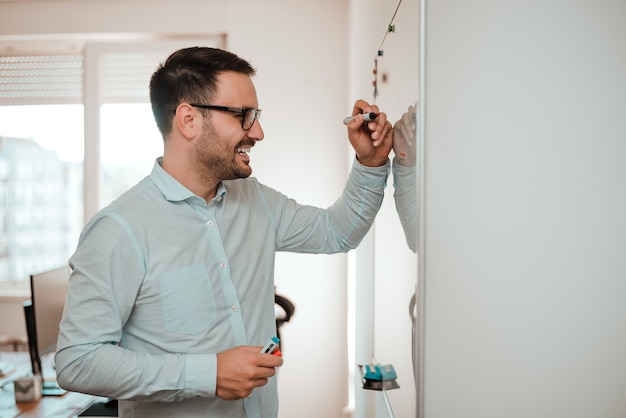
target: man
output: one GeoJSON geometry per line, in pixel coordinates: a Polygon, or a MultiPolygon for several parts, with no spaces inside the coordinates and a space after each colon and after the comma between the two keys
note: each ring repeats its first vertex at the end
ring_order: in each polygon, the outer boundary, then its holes
{"type": "Polygon", "coordinates": [[[281,357],[260,353],[263,344],[275,334],[273,271],[275,251],[319,253],[344,252],[356,247],[369,229],[381,203],[388,170],[388,156],[392,143],[392,129],[383,112],[373,121],[364,123],[361,112],[379,112],[378,108],[360,100],[356,102],[352,113],[358,116],[348,124],[348,136],[357,156],[343,195],[328,210],[302,205],[251,178],[249,150],[264,138],[255,88],[251,79],[255,72],[248,62],[231,53],[218,49],[194,47],[174,52],[152,76],[150,90],[153,114],[164,139],[164,155],[156,161],[151,174],[100,212],[86,225],[70,264],[73,270],[55,359],[59,384],[66,389],[119,399],[119,417],[277,417],[278,409],[275,369],[283,363],[281,357]]]}

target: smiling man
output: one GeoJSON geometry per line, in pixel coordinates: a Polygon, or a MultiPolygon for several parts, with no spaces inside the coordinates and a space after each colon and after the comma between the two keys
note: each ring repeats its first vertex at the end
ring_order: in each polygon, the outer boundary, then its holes
{"type": "Polygon", "coordinates": [[[194,47],[176,51],[153,74],[150,85],[153,113],[164,140],[164,155],[156,161],[151,174],[93,217],[82,232],[76,252],[70,259],[72,272],[55,361],[59,384],[66,389],[119,399],[119,417],[278,417],[278,402],[275,371],[283,363],[280,357],[260,352],[264,343],[276,333],[273,280],[275,251],[310,253],[342,253],[356,247],[368,231],[381,204],[389,167],[388,156],[392,143],[392,126],[376,106],[357,100],[346,132],[357,155],[342,196],[327,209],[299,204],[251,177],[250,150],[265,137],[259,119],[261,112],[252,78],[255,72],[249,62],[221,49],[194,47]],[[363,121],[362,112],[380,113],[374,121],[363,121]]]}

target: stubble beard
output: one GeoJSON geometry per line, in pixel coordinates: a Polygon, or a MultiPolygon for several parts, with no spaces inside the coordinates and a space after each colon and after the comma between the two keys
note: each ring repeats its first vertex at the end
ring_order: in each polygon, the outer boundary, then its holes
{"type": "Polygon", "coordinates": [[[240,178],[246,178],[250,176],[252,172],[251,167],[246,163],[244,167],[238,160],[234,149],[238,147],[246,141],[242,141],[234,148],[230,147],[227,142],[218,137],[212,129],[208,128],[202,139],[194,149],[193,152],[194,169],[200,177],[209,184],[215,182],[240,178]]]}

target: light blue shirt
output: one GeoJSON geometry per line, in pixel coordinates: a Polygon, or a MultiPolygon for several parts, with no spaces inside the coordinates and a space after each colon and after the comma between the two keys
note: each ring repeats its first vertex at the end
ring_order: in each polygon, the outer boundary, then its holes
{"type": "Polygon", "coordinates": [[[417,240],[419,233],[418,229],[419,225],[418,220],[418,202],[419,186],[416,171],[416,165],[407,167],[401,166],[395,157],[392,163],[394,198],[396,208],[405,236],[408,246],[415,254],[417,251],[417,240]]]}
{"type": "Polygon", "coordinates": [[[245,400],[229,401],[216,397],[216,353],[240,345],[264,345],[276,332],[273,277],[276,251],[311,253],[330,253],[345,252],[356,247],[368,231],[381,204],[390,164],[377,168],[365,167],[355,160],[342,196],[328,209],[302,205],[252,178],[224,181],[210,203],[192,193],[161,168],[159,158],[151,174],[91,219],[82,232],[77,249],[70,259],[72,274],[55,357],[58,381],[66,389],[119,399],[120,417],[246,417],[250,418],[277,417],[278,400],[275,377],[245,400]]]}

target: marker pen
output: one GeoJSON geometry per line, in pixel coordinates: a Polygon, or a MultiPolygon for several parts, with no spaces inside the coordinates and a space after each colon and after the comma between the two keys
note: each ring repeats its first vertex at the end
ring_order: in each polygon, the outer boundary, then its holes
{"type": "MultiPolygon", "coordinates": [[[[364,121],[371,121],[375,119],[379,116],[379,113],[371,112],[367,113],[363,113],[362,115],[364,119],[364,121]]],[[[355,116],[346,117],[342,122],[346,125],[351,121],[358,115],[353,115],[355,116]]]]}
{"type": "Polygon", "coordinates": [[[276,337],[272,337],[263,348],[260,353],[279,355],[280,357],[281,353],[278,349],[280,340],[276,337]]]}

